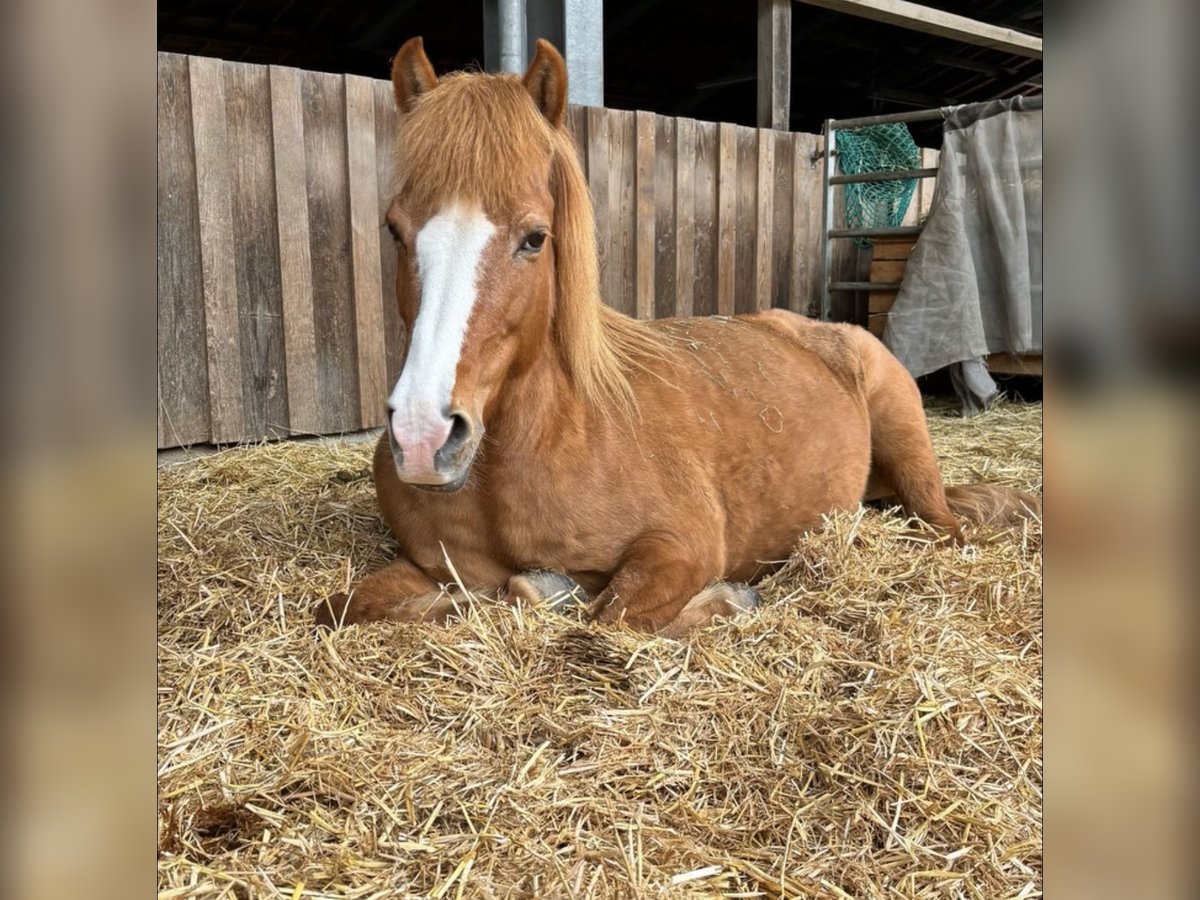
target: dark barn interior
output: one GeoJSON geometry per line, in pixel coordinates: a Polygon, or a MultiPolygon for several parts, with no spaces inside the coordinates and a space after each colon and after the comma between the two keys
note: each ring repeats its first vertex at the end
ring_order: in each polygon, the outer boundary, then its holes
{"type": "MultiPolygon", "coordinates": [[[[380,0],[340,3],[327,0],[160,0],[158,7],[158,50],[385,78],[392,54],[407,37],[423,35],[430,58],[440,71],[484,64],[483,0],[431,2],[380,0]]],[[[791,131],[819,132],[824,119],[889,113],[1042,92],[1042,61],[954,41],[795,2],[792,9],[791,131]]],[[[659,114],[755,125],[757,5],[753,0],[638,0],[610,2],[604,8],[604,100],[607,107],[650,110],[659,114]]],[[[1042,35],[1042,3],[1023,0],[930,0],[925,5],[1037,36],[1042,35]]],[[[941,139],[939,127],[913,126],[917,142],[936,147],[941,139]]]]}

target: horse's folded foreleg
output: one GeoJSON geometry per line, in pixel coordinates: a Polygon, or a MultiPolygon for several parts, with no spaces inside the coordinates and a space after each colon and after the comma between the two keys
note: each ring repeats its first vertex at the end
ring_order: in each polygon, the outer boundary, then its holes
{"type": "Polygon", "coordinates": [[[637,630],[655,633],[672,622],[694,595],[721,575],[722,562],[719,551],[704,552],[668,537],[653,535],[641,539],[632,546],[607,587],[598,596],[590,612],[591,619],[604,623],[623,622],[637,630]]]}
{"type": "Polygon", "coordinates": [[[368,575],[348,594],[337,593],[316,604],[314,611],[318,626],[333,628],[366,622],[385,620],[409,622],[442,622],[456,610],[462,598],[453,588],[445,589],[407,560],[397,559],[387,566],[368,575]]]}

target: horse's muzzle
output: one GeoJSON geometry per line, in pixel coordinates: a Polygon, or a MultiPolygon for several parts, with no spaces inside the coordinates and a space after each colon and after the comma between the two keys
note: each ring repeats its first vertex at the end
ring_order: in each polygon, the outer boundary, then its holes
{"type": "Polygon", "coordinates": [[[389,441],[398,476],[402,481],[415,487],[430,491],[451,492],[461,489],[465,484],[483,435],[484,428],[465,413],[455,410],[433,433],[433,439],[426,438],[412,443],[406,448],[399,437],[406,431],[397,427],[389,413],[389,441]],[[442,439],[439,447],[437,440],[442,439]]]}

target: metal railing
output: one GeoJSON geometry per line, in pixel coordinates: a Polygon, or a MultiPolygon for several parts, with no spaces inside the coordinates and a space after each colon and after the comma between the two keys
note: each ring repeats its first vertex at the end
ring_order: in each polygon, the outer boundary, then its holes
{"type": "MultiPolygon", "coordinates": [[[[940,167],[921,168],[898,171],[845,175],[836,175],[837,132],[881,124],[922,122],[943,120],[949,112],[965,108],[959,106],[875,116],[826,120],[823,128],[824,146],[814,157],[813,162],[823,158],[822,222],[819,246],[820,254],[820,320],[830,320],[831,293],[877,290],[899,290],[900,283],[832,281],[832,240],[839,239],[916,236],[922,232],[923,225],[876,228],[834,228],[834,188],[839,185],[936,177],[940,167]]],[[[1042,96],[1022,97],[1021,109],[1042,109],[1042,96]]],[[[980,107],[985,103],[967,105],[980,107]]]]}

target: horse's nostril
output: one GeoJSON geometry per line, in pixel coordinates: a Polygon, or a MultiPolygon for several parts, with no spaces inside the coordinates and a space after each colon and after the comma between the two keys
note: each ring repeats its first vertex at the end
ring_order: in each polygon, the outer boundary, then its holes
{"type": "Polygon", "coordinates": [[[463,413],[453,413],[451,417],[452,423],[450,432],[443,449],[452,452],[464,444],[470,438],[471,428],[469,420],[463,413]]]}

